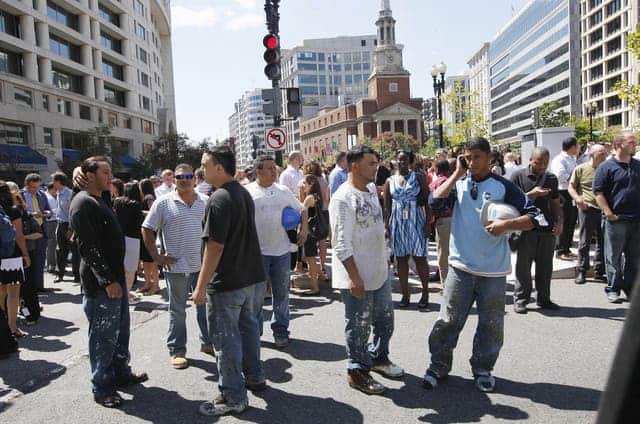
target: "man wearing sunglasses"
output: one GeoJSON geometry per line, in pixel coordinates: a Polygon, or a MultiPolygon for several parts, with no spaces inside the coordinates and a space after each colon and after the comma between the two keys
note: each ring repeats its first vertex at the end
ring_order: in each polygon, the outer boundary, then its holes
{"type": "Polygon", "coordinates": [[[440,204],[453,201],[453,213],[450,246],[449,267],[439,316],[429,336],[431,362],[423,381],[423,388],[432,389],[451,371],[453,352],[474,301],[477,306],[479,322],[474,340],[472,356],[470,360],[476,387],[483,392],[494,391],[495,380],[491,373],[499,354],[503,341],[506,277],[511,272],[510,253],[506,232],[531,230],[536,224],[537,209],[528,201],[523,192],[508,180],[491,173],[491,150],[489,142],[485,138],[477,137],[471,139],[465,147],[465,155],[458,158],[455,172],[433,193],[432,205],[435,210],[440,210],[448,206],[440,204]],[[482,203],[489,201],[509,204],[518,210],[522,216],[515,218],[494,220],[485,226],[481,220],[482,203]]]}
{"type": "MultiPolygon", "coordinates": [[[[195,191],[193,182],[194,174],[192,167],[187,164],[179,164],[175,170],[176,190],[165,195],[154,202],[142,226],[143,241],[155,262],[165,267],[165,277],[167,282],[169,301],[169,329],[167,341],[172,365],[175,369],[187,369],[186,348],[187,337],[186,322],[186,306],[189,290],[195,288],[201,264],[201,241],[202,223],[205,213],[207,197],[195,191]],[[156,234],[161,231],[165,253],[161,255],[156,246],[156,234]]],[[[197,319],[200,331],[201,351],[212,355],[213,349],[208,334],[206,307],[201,305],[197,307],[197,319]]]]}

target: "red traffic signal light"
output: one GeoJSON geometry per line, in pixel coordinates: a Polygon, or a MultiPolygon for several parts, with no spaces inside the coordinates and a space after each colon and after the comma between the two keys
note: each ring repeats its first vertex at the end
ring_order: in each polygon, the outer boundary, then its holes
{"type": "Polygon", "coordinates": [[[269,50],[276,49],[279,47],[279,42],[278,37],[272,34],[267,34],[263,39],[263,46],[269,50]]]}

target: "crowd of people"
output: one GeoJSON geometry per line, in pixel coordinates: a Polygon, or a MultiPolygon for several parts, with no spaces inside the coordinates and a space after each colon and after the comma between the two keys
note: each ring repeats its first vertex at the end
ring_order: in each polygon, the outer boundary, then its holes
{"type": "Polygon", "coordinates": [[[477,389],[487,392],[495,389],[493,370],[503,342],[506,277],[511,273],[511,253],[516,253],[514,311],[525,315],[535,285],[538,308],[560,309],[551,297],[553,258],[576,262],[576,284],[584,284],[590,274],[590,246],[595,243],[593,278],[605,282],[607,300],[617,303],[629,298],[640,260],[640,162],[635,155],[636,137],[625,131],[609,145],[591,144],[582,148],[574,137],[564,140],[561,153],[552,159],[546,147],[535,147],[527,164],[519,163],[516,153],[494,151],[486,139],[473,138],[459,151],[439,150],[433,158],[420,157],[410,151],[399,151],[392,161],[382,161],[372,148],[363,144],[337,154],[330,169],[293,151],[282,170],[271,156],[258,156],[251,168],[237,171],[234,153],[224,146],[205,152],[197,169],[188,163],[136,182],[113,178],[108,158],[89,157],[69,176],[57,171],[46,185],[38,174],[27,174],[22,190],[13,182],[0,181],[0,328],[0,353],[16,351],[16,339],[28,336],[17,324],[36,325],[40,316],[39,293],[45,292],[44,272],[53,274],[57,283],[67,278],[67,264],[71,262],[70,278],[82,286],[84,311],[90,324],[88,345],[94,400],[105,407],[119,407],[123,401],[117,389],[148,380],[146,373],[134,373],[129,366],[130,304],[159,293],[161,277],[165,282],[169,305],[167,339],[170,366],[178,370],[188,368],[186,306],[191,299],[195,304],[201,351],[217,358],[220,395],[201,405],[200,412],[209,416],[243,412],[248,406],[247,390],[258,391],[267,388],[260,358],[264,300],[271,298],[273,313],[270,325],[276,348],[285,349],[290,343],[289,293],[316,296],[328,288],[340,291],[344,303],[348,385],[367,394],[382,394],[386,387],[371,376],[372,371],[391,379],[403,378],[404,370],[390,360],[390,342],[395,324],[391,276],[397,275],[401,297],[395,308],[411,307],[409,276],[413,271],[422,284],[418,309],[429,310],[429,282],[440,281],[442,296],[440,311],[429,336],[430,363],[423,379],[425,389],[435,389],[451,370],[453,351],[474,302],[480,315],[470,361],[477,389]],[[429,265],[429,240],[437,245],[437,265],[429,265]],[[571,251],[576,223],[579,227],[578,255],[571,251]],[[144,284],[136,289],[137,276],[144,277],[144,284]],[[331,268],[326,267],[331,246],[331,268]]]}

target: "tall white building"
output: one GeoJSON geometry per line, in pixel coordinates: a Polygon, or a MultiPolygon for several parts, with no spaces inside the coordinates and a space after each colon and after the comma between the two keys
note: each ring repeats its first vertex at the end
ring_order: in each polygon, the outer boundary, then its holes
{"type": "Polygon", "coordinates": [[[111,126],[111,134],[128,155],[138,157],[150,150],[154,137],[176,128],[171,40],[170,1],[164,0],[0,0],[0,154],[16,158],[24,170],[51,171],[55,169],[55,161],[79,148],[78,132],[102,125],[111,126]]]}
{"type": "MultiPolygon", "coordinates": [[[[282,77],[281,86],[286,87],[299,87],[302,104],[302,120],[318,115],[320,109],[327,106],[337,106],[352,104],[368,95],[367,82],[373,68],[373,54],[377,42],[376,35],[365,35],[361,36],[344,36],[331,38],[303,40],[302,45],[282,51],[282,77]]],[[[287,137],[286,151],[301,150],[299,120],[285,122],[287,137]]]]}
{"type": "Polygon", "coordinates": [[[581,12],[582,72],[582,86],[583,114],[595,103],[597,108],[596,119],[601,117],[605,127],[613,126],[632,127],[639,122],[639,111],[629,106],[628,101],[619,99],[613,87],[620,79],[631,84],[637,84],[640,67],[638,62],[626,48],[629,33],[634,31],[639,21],[639,0],[586,0],[580,2],[581,12]]]}
{"type": "Polygon", "coordinates": [[[530,129],[532,125],[532,112],[545,103],[559,102],[561,109],[579,116],[582,104],[580,85],[580,3],[576,0],[530,0],[504,27],[491,42],[489,49],[491,116],[491,134],[494,139],[504,143],[518,140],[518,132],[530,129]]]}
{"type": "Polygon", "coordinates": [[[234,105],[234,112],[229,118],[229,136],[235,140],[236,159],[239,168],[244,168],[250,166],[254,160],[252,156],[254,140],[257,146],[257,153],[266,151],[264,142],[266,128],[273,126],[273,121],[272,117],[266,117],[263,111],[262,89],[253,89],[255,90],[246,91],[234,105]]]}
{"type": "Polygon", "coordinates": [[[489,49],[490,43],[485,42],[479,50],[473,54],[467,63],[469,67],[468,75],[469,85],[469,91],[475,95],[471,101],[476,102],[481,107],[485,122],[489,125],[490,119],[490,100],[489,77],[489,49]]]}

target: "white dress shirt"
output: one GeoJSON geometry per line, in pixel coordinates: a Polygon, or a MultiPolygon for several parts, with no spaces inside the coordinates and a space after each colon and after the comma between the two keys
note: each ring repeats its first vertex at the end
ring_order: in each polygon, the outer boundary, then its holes
{"type": "Polygon", "coordinates": [[[568,154],[564,151],[563,151],[555,157],[553,159],[550,166],[550,170],[558,179],[558,190],[568,190],[570,177],[577,164],[576,158],[568,154]]]}
{"type": "Polygon", "coordinates": [[[279,183],[285,186],[297,197],[299,190],[299,185],[304,176],[302,170],[293,168],[291,165],[288,165],[286,169],[285,169],[280,176],[279,183]]]}

